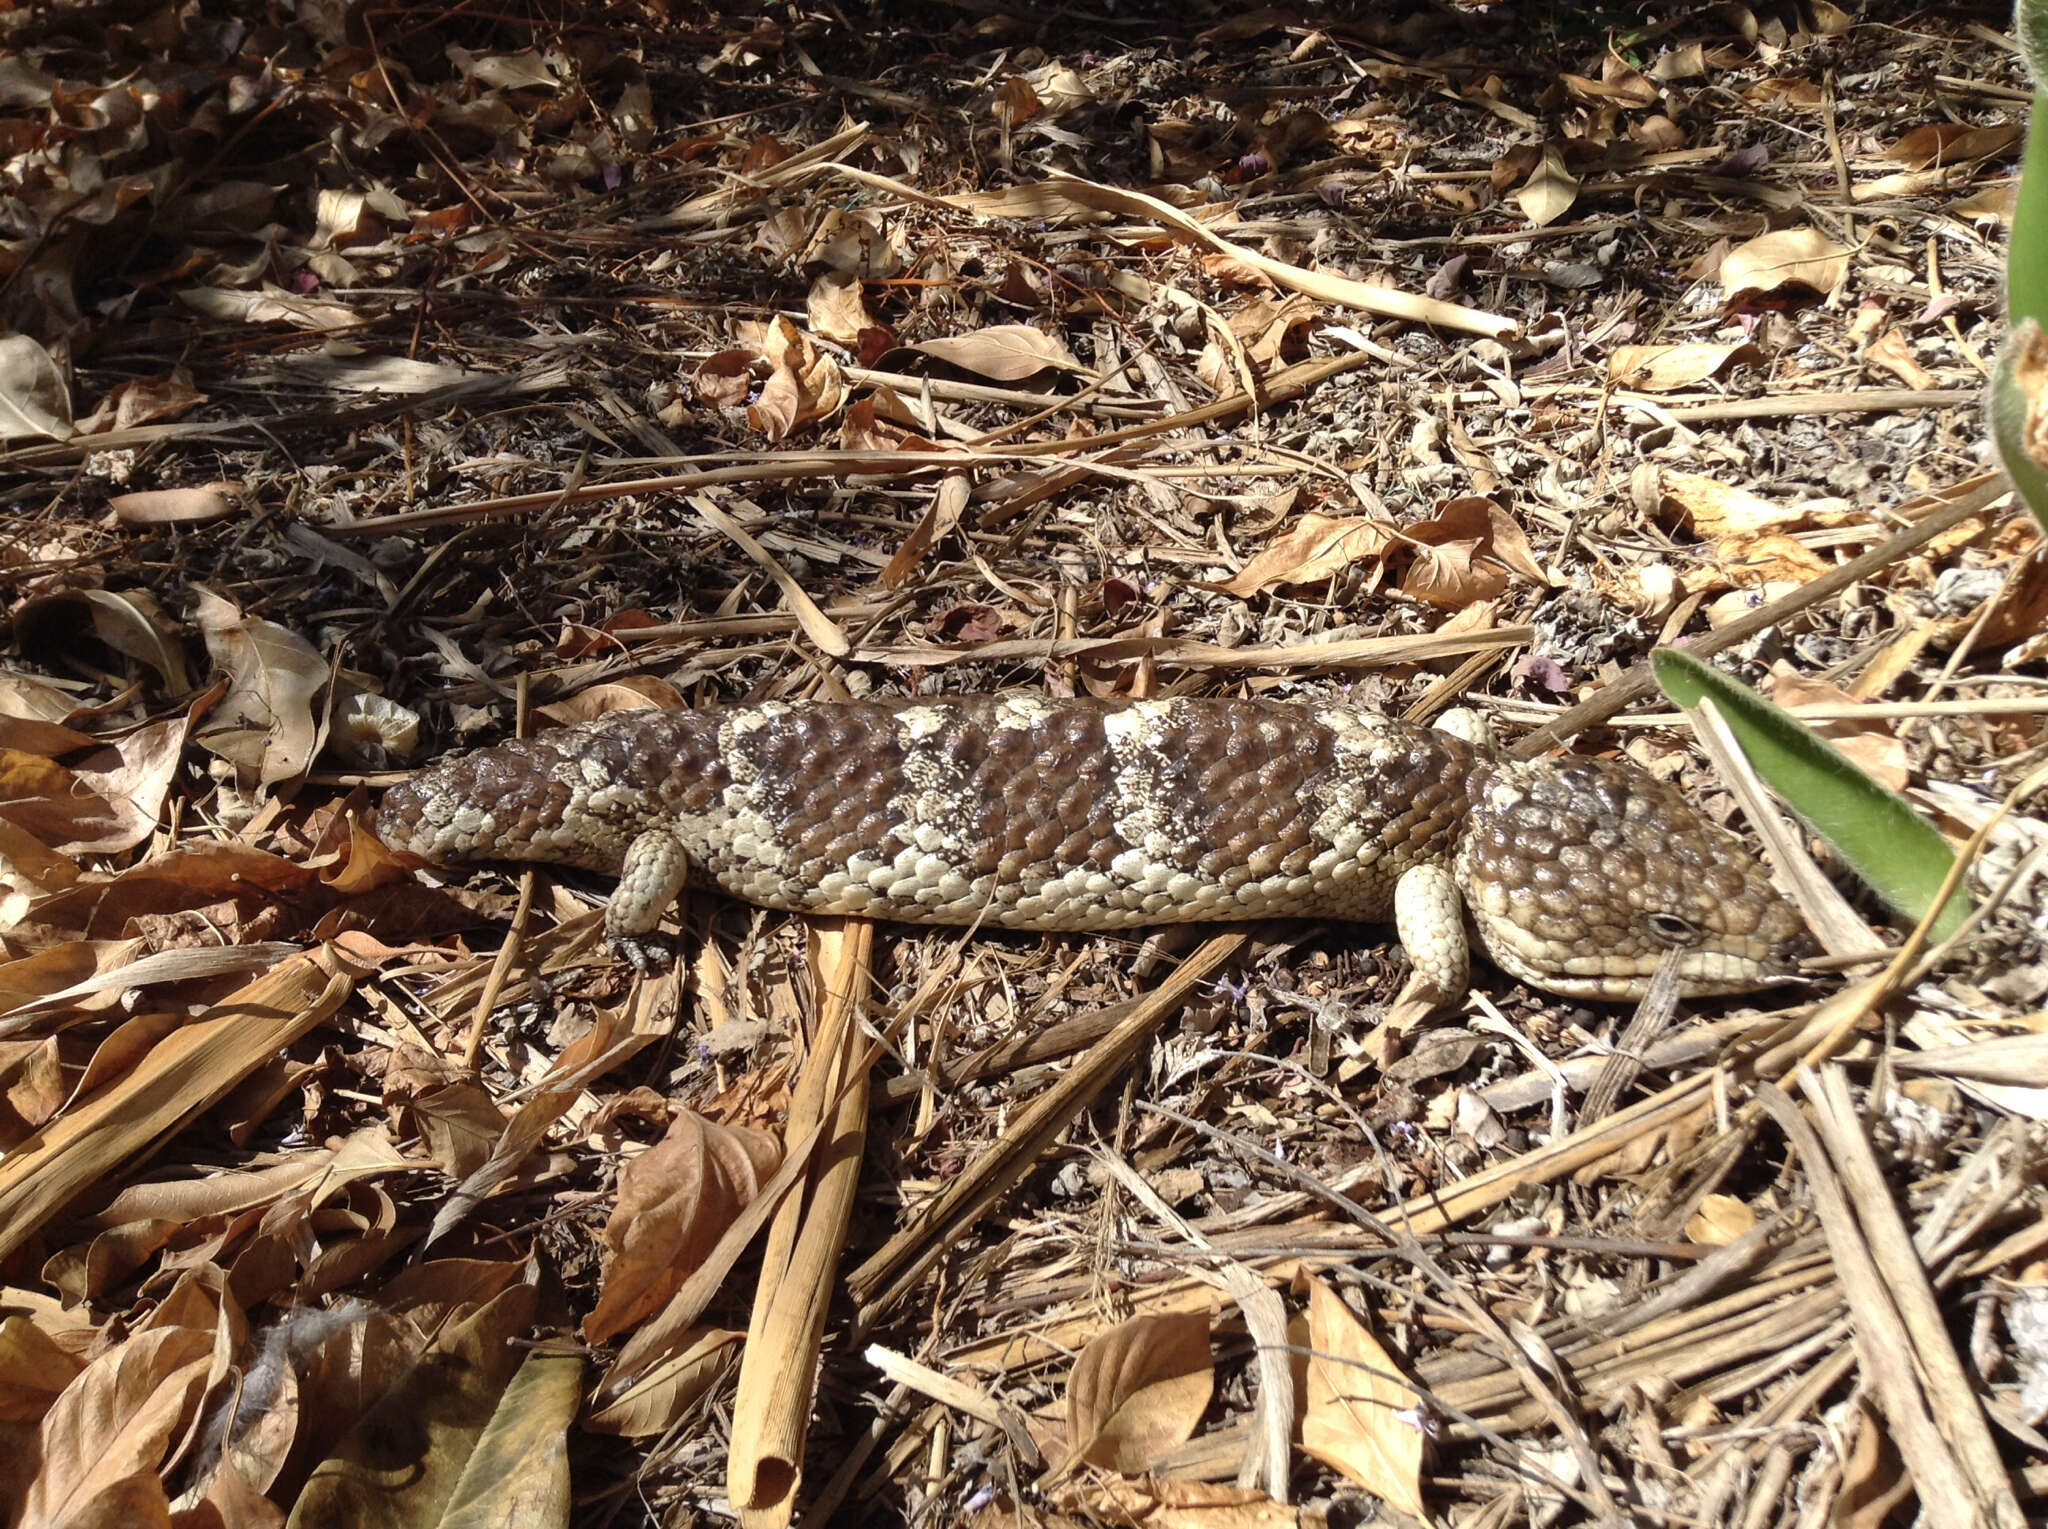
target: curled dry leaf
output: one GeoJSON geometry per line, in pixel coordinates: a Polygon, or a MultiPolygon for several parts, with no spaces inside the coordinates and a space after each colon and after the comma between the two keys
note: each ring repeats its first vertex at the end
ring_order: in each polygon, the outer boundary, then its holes
{"type": "Polygon", "coordinates": [[[701,402],[714,407],[735,407],[745,402],[753,385],[753,368],[760,357],[759,352],[749,347],[735,347],[719,351],[698,365],[691,377],[692,391],[701,402]]]}
{"type": "Polygon", "coordinates": [[[1542,585],[1548,582],[1520,527],[1505,509],[1480,496],[1449,501],[1432,520],[1403,528],[1403,537],[1419,545],[1401,586],[1406,593],[1436,604],[1460,608],[1497,597],[1506,590],[1510,570],[1542,585]]]}
{"type": "Polygon", "coordinates": [[[60,367],[39,342],[26,334],[0,335],[0,439],[45,437],[62,440],[71,436],[73,429],[69,393],[60,367]]]}
{"type": "Polygon", "coordinates": [[[219,519],[233,513],[239,501],[240,485],[226,483],[215,483],[192,488],[145,491],[116,496],[109,501],[109,508],[119,522],[132,525],[190,524],[219,519]]]}
{"type": "Polygon", "coordinates": [[[1320,1280],[1309,1281],[1308,1355],[1302,1449],[1404,1513],[1427,1516],[1419,1486],[1424,1439],[1415,1411],[1420,1400],[1392,1358],[1333,1290],[1320,1280]]]}
{"type": "Polygon", "coordinates": [[[1938,379],[1914,358],[1903,334],[1895,329],[1888,329],[1868,346],[1865,353],[1868,359],[1890,371],[1907,387],[1917,389],[1931,389],[1938,386],[1938,379]]]}
{"type": "Polygon", "coordinates": [[[781,1147],[770,1135],[752,1129],[719,1126],[687,1110],[676,1117],[662,1141],[630,1161],[620,1172],[615,1206],[603,1233],[608,1253],[601,1298],[581,1329],[587,1341],[597,1343],[639,1322],[667,1302],[781,1163],[781,1147]]]}
{"type": "Polygon", "coordinates": [[[1699,474],[1665,471],[1659,480],[1658,518],[1706,537],[1749,536],[1812,524],[1843,524],[1855,514],[1838,502],[1778,504],[1745,490],[1699,474]]]}
{"type": "Polygon", "coordinates": [[[772,370],[747,412],[749,424],[772,440],[782,440],[797,428],[838,411],[844,398],[844,380],[837,361],[817,349],[808,336],[799,331],[786,317],[778,316],[766,334],[763,349],[772,370]]]}
{"type": "Polygon", "coordinates": [[[1724,1246],[1734,1242],[1754,1228],[1756,1221],[1755,1213],[1747,1204],[1733,1196],[1716,1193],[1705,1196],[1698,1209],[1685,1225],[1685,1236],[1692,1242],[1713,1246],[1724,1246]]]}
{"type": "Polygon", "coordinates": [[[967,334],[937,338],[917,343],[913,349],[982,376],[1004,382],[1017,382],[1051,368],[1085,375],[1086,371],[1061,340],[1027,324],[995,325],[967,334]]]}
{"type": "Polygon", "coordinates": [[[1393,540],[1387,525],[1366,517],[1332,517],[1310,512],[1253,558],[1236,576],[1212,588],[1244,598],[1281,585],[1307,583],[1330,577],[1355,562],[1382,556],[1393,540]]]}
{"type": "Polygon", "coordinates": [[[328,664],[304,638],[278,624],[247,615],[227,600],[203,588],[197,590],[197,622],[215,664],[229,677],[229,687],[218,712],[228,726],[208,726],[198,740],[266,784],[301,776],[309,767],[320,742],[315,700],[329,678],[328,664]]]}
{"type": "Polygon", "coordinates": [[[116,385],[86,419],[76,422],[80,435],[130,429],[160,419],[172,418],[207,400],[207,396],[192,386],[190,374],[178,367],[167,377],[130,379],[116,385]]]}
{"type": "Polygon", "coordinates": [[[1068,1381],[1068,1430],[1073,1451],[1080,1460],[1133,1476],[1145,1472],[1167,1452],[1192,1438],[1213,1393],[1214,1377],[1207,1312],[1137,1316],[1090,1340],[1076,1359],[1068,1381]]]}
{"type": "Polygon", "coordinates": [[[1735,360],[1754,362],[1760,357],[1755,347],[1745,342],[1731,343],[1690,342],[1664,345],[1626,345],[1616,347],[1608,357],[1608,378],[1620,385],[1649,392],[1673,391],[1701,383],[1735,360]]]}
{"type": "Polygon", "coordinates": [[[1824,296],[1833,294],[1847,276],[1851,251],[1811,227],[1774,231],[1732,248],[1721,261],[1720,278],[1726,298],[1732,301],[1747,295],[1766,295],[1788,286],[1803,286],[1824,296]]]}

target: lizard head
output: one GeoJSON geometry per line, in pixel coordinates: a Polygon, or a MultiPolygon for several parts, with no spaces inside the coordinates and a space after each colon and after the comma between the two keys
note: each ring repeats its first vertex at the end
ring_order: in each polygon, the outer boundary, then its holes
{"type": "Polygon", "coordinates": [[[1790,981],[1812,946],[1797,910],[1775,890],[1758,858],[1738,836],[1708,820],[1677,791],[1632,765],[1577,758],[1548,758],[1476,769],[1468,786],[1470,813],[1457,854],[1456,874],[1486,950],[1495,964],[1516,977],[1561,996],[1616,1000],[1640,999],[1663,961],[1674,952],[1682,996],[1744,993],[1790,981]]]}

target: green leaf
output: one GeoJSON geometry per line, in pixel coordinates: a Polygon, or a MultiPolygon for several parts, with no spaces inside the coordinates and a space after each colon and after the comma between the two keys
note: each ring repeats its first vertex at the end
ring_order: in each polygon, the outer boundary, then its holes
{"type": "Polygon", "coordinates": [[[2015,33],[2036,90],[2048,90],[2048,0],[2018,0],[2015,17],[2015,33]]]}
{"type": "MultiPolygon", "coordinates": [[[[1915,922],[1931,907],[1956,857],[1944,838],[1902,798],[1869,778],[1841,753],[1796,718],[1704,662],[1678,649],[1662,648],[1652,654],[1653,673],[1665,694],[1682,707],[1696,707],[1703,698],[1712,698],[1758,774],[1892,907],[1915,922]]],[[[1959,927],[1971,908],[1968,894],[1960,887],[1932,926],[1933,939],[1945,938],[1959,927]]]]}
{"type": "Polygon", "coordinates": [[[2024,503],[2044,528],[2048,530],[2048,473],[2027,449],[2027,425],[2032,391],[2048,392],[2048,341],[2035,318],[2019,319],[2003,346],[1986,389],[1986,409],[1991,438],[1999,458],[2024,503]]]}
{"type": "Polygon", "coordinates": [[[2007,311],[2010,322],[2030,317],[2048,325],[2048,111],[2043,111],[2044,95],[2037,76],[2037,89],[2014,209],[2014,219],[2009,241],[2007,311]]]}

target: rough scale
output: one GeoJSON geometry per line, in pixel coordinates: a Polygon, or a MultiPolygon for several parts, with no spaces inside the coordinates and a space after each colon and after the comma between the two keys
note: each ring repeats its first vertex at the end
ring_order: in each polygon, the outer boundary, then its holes
{"type": "Polygon", "coordinates": [[[1441,1003],[1464,992],[1467,913],[1496,965],[1547,990],[1571,997],[1635,998],[1671,950],[1683,993],[1745,992],[1787,979],[1806,946],[1801,923],[1739,838],[1705,820],[1673,790],[1633,767],[1576,758],[1497,763],[1454,736],[1346,706],[1240,700],[1064,701],[1020,693],[913,703],[770,703],[692,711],[631,711],[475,752],[427,769],[384,796],[377,831],[390,848],[435,864],[537,860],[619,875],[606,932],[634,958],[684,884],[708,886],[771,908],[929,923],[1075,931],[1269,916],[1395,921],[1417,971],[1410,992],[1441,1003]]]}

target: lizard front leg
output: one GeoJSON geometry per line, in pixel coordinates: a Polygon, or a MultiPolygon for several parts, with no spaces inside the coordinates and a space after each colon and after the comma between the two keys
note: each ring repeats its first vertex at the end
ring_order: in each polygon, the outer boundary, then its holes
{"type": "Polygon", "coordinates": [[[689,855],[674,834],[662,829],[648,829],[632,840],[623,857],[617,886],[606,908],[605,931],[608,945],[643,974],[671,964],[675,955],[668,943],[656,934],[661,918],[688,884],[689,855]]]}

